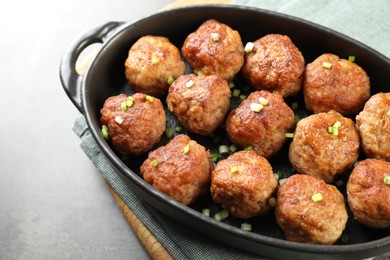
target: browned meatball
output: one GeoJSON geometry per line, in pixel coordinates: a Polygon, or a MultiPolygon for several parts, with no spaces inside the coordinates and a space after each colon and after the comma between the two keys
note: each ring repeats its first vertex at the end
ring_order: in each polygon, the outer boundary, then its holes
{"type": "Polygon", "coordinates": [[[192,140],[187,135],[178,135],[165,146],[162,146],[149,153],[148,157],[141,166],[141,172],[145,181],[152,185],[156,189],[164,193],[185,205],[189,205],[197,198],[201,195],[207,193],[209,190],[211,171],[213,170],[213,165],[210,159],[210,155],[203,146],[192,140]]]}
{"type": "Polygon", "coordinates": [[[362,140],[362,146],[364,151],[367,156],[390,161],[390,93],[379,93],[372,96],[366,103],[362,112],[356,117],[356,121],[362,140]]]}
{"type": "Polygon", "coordinates": [[[226,121],[226,129],[228,138],[235,144],[241,148],[245,148],[252,145],[254,149],[260,155],[268,158],[277,153],[284,144],[286,139],[285,134],[293,128],[294,124],[294,113],[284,101],[282,95],[262,90],[253,92],[235,109],[230,112],[226,121]],[[267,104],[258,112],[255,109],[261,105],[261,100],[266,100],[267,104]]]}
{"type": "Polygon", "coordinates": [[[108,129],[108,136],[112,143],[114,149],[123,154],[131,154],[138,155],[148,151],[154,147],[159,141],[166,128],[166,115],[162,103],[158,98],[154,98],[141,93],[137,93],[129,97],[125,94],[109,97],[105,102],[102,109],[100,110],[101,116],[100,120],[102,125],[106,125],[108,129]]]}
{"type": "Polygon", "coordinates": [[[212,19],[205,22],[194,32],[187,36],[182,48],[182,52],[188,62],[195,71],[196,72],[200,71],[208,75],[214,74],[219,75],[226,80],[232,80],[234,77],[240,70],[244,62],[244,54],[243,45],[239,33],[231,28],[227,25],[219,22],[216,20],[212,19]]]}
{"type": "Polygon", "coordinates": [[[364,104],[370,97],[370,83],[369,78],[364,70],[359,66],[353,62],[344,59],[340,59],[337,55],[331,54],[323,54],[311,63],[307,65],[304,75],[304,85],[303,85],[305,104],[308,109],[316,113],[334,110],[344,115],[349,115],[357,113],[363,108],[364,104]]]}
{"type": "Polygon", "coordinates": [[[353,121],[334,111],[326,113],[321,113],[312,115],[303,119],[298,122],[294,137],[290,145],[289,154],[289,158],[292,165],[299,173],[311,175],[324,180],[328,183],[333,182],[336,175],[343,173],[358,159],[360,143],[358,132],[353,121]],[[341,122],[340,126],[336,130],[330,131],[337,122],[341,122]]]}
{"type": "Polygon", "coordinates": [[[194,74],[182,75],[176,80],[173,83],[169,89],[167,100],[168,109],[176,116],[181,124],[190,132],[202,135],[207,135],[213,132],[224,120],[230,106],[230,89],[228,83],[219,76],[215,75],[205,76],[197,76],[194,74]]]}
{"type": "Polygon", "coordinates": [[[270,34],[261,38],[254,42],[254,46],[252,50],[246,54],[245,62],[242,70],[244,77],[248,79],[249,83],[257,90],[263,90],[276,91],[286,97],[295,95],[302,89],[303,75],[305,67],[305,61],[302,54],[288,36],[277,34],[270,34]]]}
{"type": "Polygon", "coordinates": [[[185,73],[185,64],[181,57],[179,49],[172,44],[167,38],[159,36],[143,36],[129,49],[128,57],[125,62],[125,75],[127,80],[131,87],[135,92],[139,92],[151,95],[157,97],[161,97],[167,94],[169,86],[168,80],[171,76],[173,80],[185,73]]]}
{"type": "Polygon", "coordinates": [[[367,159],[358,163],[357,164],[351,174],[347,184],[347,188],[348,202],[355,219],[363,224],[373,228],[381,228],[390,229],[390,183],[386,185],[385,178],[390,178],[390,162],[377,159],[367,159]]]}
{"type": "Polygon", "coordinates": [[[248,218],[260,215],[267,215],[272,209],[269,205],[269,200],[274,194],[278,186],[278,182],[267,159],[258,155],[253,151],[244,151],[235,152],[226,159],[219,161],[212,173],[211,186],[211,194],[214,202],[220,204],[223,208],[227,210],[234,216],[240,218],[248,218]]]}
{"type": "Polygon", "coordinates": [[[333,244],[339,239],[346,225],[348,218],[343,196],[335,186],[325,183],[324,181],[312,176],[307,175],[295,174],[288,178],[280,188],[277,193],[277,201],[275,211],[276,220],[278,224],[283,230],[287,240],[297,242],[317,244],[333,244]]]}

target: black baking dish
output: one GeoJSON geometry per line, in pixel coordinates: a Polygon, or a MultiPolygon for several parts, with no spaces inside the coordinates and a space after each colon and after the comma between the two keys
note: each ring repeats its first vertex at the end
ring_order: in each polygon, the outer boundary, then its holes
{"type": "MultiPolygon", "coordinates": [[[[75,41],[66,52],[61,62],[60,75],[63,86],[70,99],[85,117],[94,138],[117,172],[142,199],[160,211],[181,223],[197,230],[212,238],[232,246],[258,254],[277,258],[312,259],[354,259],[371,257],[390,251],[390,236],[388,231],[370,229],[354,222],[351,214],[346,230],[350,238],[348,244],[339,243],[329,246],[305,244],[286,241],[272,216],[252,219],[253,231],[248,233],[239,228],[240,220],[230,217],[222,223],[201,214],[201,208],[206,207],[216,211],[219,205],[214,205],[209,197],[203,198],[190,207],[184,206],[152,188],[139,174],[139,166],[145,156],[132,157],[128,160],[122,160],[110,147],[101,135],[99,121],[100,115],[99,111],[107,97],[123,93],[132,93],[124,75],[124,63],[129,49],[134,42],[144,35],[160,35],[165,36],[180,49],[186,36],[193,31],[205,20],[213,18],[225,23],[234,29],[238,30],[244,43],[255,40],[266,34],[275,33],[288,35],[303,54],[307,64],[323,53],[333,53],[345,58],[353,54],[358,64],[366,71],[370,78],[372,94],[379,92],[389,92],[388,82],[390,82],[390,60],[385,56],[355,40],[329,29],[295,17],[255,8],[230,5],[198,5],[161,12],[135,22],[110,22],[88,30],[75,41]],[[103,44],[101,49],[84,75],[78,75],[75,70],[75,63],[82,50],[89,45],[98,42],[103,44]]],[[[287,160],[276,158],[270,160],[275,168],[282,170],[285,177],[290,174],[287,160]]],[[[210,140],[193,135],[191,137],[212,149],[217,145],[210,140]]]]}

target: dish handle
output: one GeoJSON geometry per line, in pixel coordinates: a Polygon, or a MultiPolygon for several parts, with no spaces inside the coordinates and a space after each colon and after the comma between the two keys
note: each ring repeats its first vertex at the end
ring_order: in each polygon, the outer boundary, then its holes
{"type": "MultiPolygon", "coordinates": [[[[72,43],[70,45],[63,55],[60,65],[60,70],[59,72],[62,85],[66,93],[77,109],[82,113],[83,113],[81,98],[81,92],[83,73],[76,69],[77,63],[80,55],[87,47],[97,43],[103,44],[115,27],[120,26],[124,22],[108,22],[89,29],[83,33],[72,43]]],[[[89,56],[94,58],[95,56],[89,56]]]]}

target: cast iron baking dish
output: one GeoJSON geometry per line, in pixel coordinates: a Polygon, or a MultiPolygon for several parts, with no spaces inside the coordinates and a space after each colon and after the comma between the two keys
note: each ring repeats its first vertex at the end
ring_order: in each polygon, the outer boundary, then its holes
{"type": "MultiPolygon", "coordinates": [[[[120,93],[131,93],[130,87],[127,83],[124,74],[124,63],[129,49],[136,40],[145,35],[161,35],[167,37],[180,49],[187,35],[195,30],[200,24],[208,19],[214,18],[239,31],[243,42],[253,41],[269,33],[287,34],[304,55],[307,64],[323,53],[334,53],[345,59],[352,55],[356,57],[356,61],[369,75],[373,94],[379,92],[389,92],[388,82],[390,82],[390,59],[359,42],[329,29],[298,18],[250,7],[227,5],[200,5],[161,12],[135,22],[110,22],[88,30],[73,43],[65,53],[60,66],[60,75],[63,86],[70,99],[85,117],[94,138],[102,150],[119,174],[138,195],[146,202],[177,221],[228,245],[258,254],[277,258],[334,259],[360,259],[382,254],[390,250],[390,237],[388,231],[369,229],[355,222],[351,214],[344,234],[350,238],[347,244],[340,242],[327,246],[298,243],[286,241],[281,230],[277,225],[272,214],[267,217],[259,217],[244,221],[252,224],[252,232],[240,230],[242,220],[229,217],[220,223],[211,217],[204,216],[201,212],[202,208],[210,208],[212,214],[220,210],[219,206],[213,203],[209,195],[202,198],[188,208],[155,190],[143,180],[139,173],[139,167],[147,155],[132,157],[126,160],[121,159],[101,136],[99,123],[100,109],[107,98],[120,93]],[[92,43],[102,43],[102,47],[90,67],[84,75],[78,75],[75,70],[75,63],[82,50],[92,43]]],[[[292,174],[286,153],[287,143],[280,153],[270,161],[274,169],[282,171],[285,178],[292,174]]],[[[189,136],[213,151],[219,145],[227,140],[221,130],[221,143],[216,143],[210,138],[193,135],[189,136]]],[[[169,114],[167,124],[174,125],[178,122],[169,114]]],[[[295,112],[306,116],[308,112],[303,109],[295,112]]],[[[244,87],[244,83],[237,77],[237,85],[244,87]]],[[[299,107],[304,107],[302,100],[298,98],[299,107]]],[[[164,137],[160,143],[165,144],[169,140],[164,137]]],[[[339,189],[345,194],[345,186],[339,189]]]]}

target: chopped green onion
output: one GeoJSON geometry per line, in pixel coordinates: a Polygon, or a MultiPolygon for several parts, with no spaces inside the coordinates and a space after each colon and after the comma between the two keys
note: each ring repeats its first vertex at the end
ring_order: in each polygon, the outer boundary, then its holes
{"type": "Polygon", "coordinates": [[[252,229],[252,225],[249,223],[242,223],[241,225],[241,229],[245,231],[251,231],[252,229]]]}
{"type": "Polygon", "coordinates": [[[197,76],[204,76],[204,72],[202,71],[198,71],[196,72],[197,76]]]}
{"type": "Polygon", "coordinates": [[[294,133],[285,133],[285,137],[288,138],[293,138],[294,137],[294,133]]]}
{"type": "Polygon", "coordinates": [[[121,107],[122,111],[126,112],[125,111],[127,110],[127,106],[126,102],[128,101],[124,101],[121,103],[121,107]]]}
{"type": "Polygon", "coordinates": [[[237,146],[236,146],[233,144],[229,146],[229,147],[230,152],[234,152],[237,151],[237,146]]]}
{"type": "Polygon", "coordinates": [[[229,86],[230,88],[234,88],[235,86],[234,82],[229,82],[229,86]]]}
{"type": "Polygon", "coordinates": [[[194,81],[193,80],[189,80],[186,84],[185,86],[188,88],[192,87],[194,83],[194,81]]]}
{"type": "Polygon", "coordinates": [[[389,118],[390,116],[390,109],[386,114],[389,118]]]}
{"type": "Polygon", "coordinates": [[[348,57],[348,59],[349,61],[354,62],[355,60],[355,56],[351,55],[348,57]]]}
{"type": "Polygon", "coordinates": [[[114,120],[119,124],[122,124],[123,120],[120,116],[116,116],[114,120]]]}
{"type": "Polygon", "coordinates": [[[202,209],[202,214],[209,217],[210,215],[210,209],[204,208],[206,209],[202,209]]]}
{"type": "Polygon", "coordinates": [[[339,131],[338,133],[338,128],[333,127],[333,134],[334,136],[338,136],[338,135],[339,131]]]}
{"type": "Polygon", "coordinates": [[[184,154],[187,154],[189,152],[190,148],[189,144],[187,144],[184,148],[183,150],[184,154]]]}
{"type": "Polygon", "coordinates": [[[127,107],[131,107],[133,105],[134,99],[132,96],[128,96],[126,101],[125,102],[127,107]]]}
{"type": "Polygon", "coordinates": [[[265,106],[266,105],[270,102],[266,99],[262,97],[260,97],[259,100],[261,104],[265,106]]]}
{"type": "Polygon", "coordinates": [[[152,64],[155,65],[158,63],[158,59],[155,57],[153,57],[152,60],[152,64]]]}
{"type": "Polygon", "coordinates": [[[251,111],[258,112],[259,112],[263,109],[263,105],[262,104],[252,103],[251,103],[250,107],[251,111]]]}
{"type": "Polygon", "coordinates": [[[347,244],[349,241],[349,236],[347,235],[343,235],[341,238],[341,243],[343,244],[347,244]]]}
{"type": "Polygon", "coordinates": [[[275,197],[271,197],[268,202],[269,206],[271,207],[275,207],[276,205],[276,198],[275,197]]]}
{"type": "Polygon", "coordinates": [[[281,178],[283,179],[279,179],[279,186],[282,186],[285,182],[287,179],[288,178],[281,178]]]}
{"type": "Polygon", "coordinates": [[[323,198],[321,193],[317,193],[313,195],[312,195],[311,199],[315,202],[318,202],[322,200],[323,198]]]}
{"type": "Polygon", "coordinates": [[[384,183],[388,185],[390,185],[390,176],[386,176],[384,179],[384,183]]]}
{"type": "Polygon", "coordinates": [[[228,154],[229,152],[229,147],[226,145],[223,145],[219,146],[219,153],[222,154],[228,154]]]}
{"type": "Polygon", "coordinates": [[[152,96],[147,95],[146,98],[147,101],[152,102],[154,101],[152,100],[154,100],[152,96]]]}
{"type": "Polygon", "coordinates": [[[227,210],[223,210],[219,212],[214,216],[214,218],[215,220],[220,221],[224,220],[225,219],[229,216],[229,212],[227,210]]]}
{"type": "Polygon", "coordinates": [[[212,156],[212,160],[213,162],[217,162],[218,160],[222,158],[222,155],[218,153],[213,153],[212,156]]]}
{"type": "Polygon", "coordinates": [[[175,132],[178,133],[179,133],[183,130],[182,129],[180,126],[176,126],[175,128],[175,132]]]}
{"type": "Polygon", "coordinates": [[[255,149],[253,147],[253,146],[249,146],[244,149],[248,151],[255,149]]]}
{"type": "Polygon", "coordinates": [[[106,125],[102,125],[102,127],[101,132],[104,139],[108,140],[109,137],[108,128],[106,125]]]}
{"type": "Polygon", "coordinates": [[[280,93],[276,90],[275,90],[271,93],[275,94],[279,94],[280,93]]]}
{"type": "Polygon", "coordinates": [[[238,166],[233,166],[231,169],[231,173],[235,173],[238,172],[238,166]]]}
{"type": "Polygon", "coordinates": [[[244,48],[244,50],[246,53],[250,53],[252,51],[254,47],[254,43],[252,42],[247,42],[244,48]]]}
{"type": "Polygon", "coordinates": [[[158,163],[159,162],[155,159],[153,160],[152,160],[151,164],[153,167],[157,167],[158,163]]]}
{"type": "Polygon", "coordinates": [[[283,175],[282,171],[277,171],[275,175],[277,179],[279,179],[283,177],[283,175]]]}
{"type": "Polygon", "coordinates": [[[323,62],[322,65],[324,68],[330,69],[332,65],[332,64],[327,62],[323,62]]]}
{"type": "Polygon", "coordinates": [[[234,97],[239,97],[240,94],[240,90],[238,89],[234,89],[232,95],[234,97]]]}
{"type": "Polygon", "coordinates": [[[341,126],[341,122],[339,121],[337,121],[333,126],[333,128],[339,128],[341,126]]]}
{"type": "Polygon", "coordinates": [[[300,121],[300,116],[298,115],[294,115],[294,119],[295,123],[296,123],[300,121]]]}
{"type": "Polygon", "coordinates": [[[218,41],[219,39],[219,34],[217,33],[211,33],[211,37],[214,42],[218,41]]]}
{"type": "Polygon", "coordinates": [[[332,126],[328,126],[327,131],[329,133],[333,133],[333,127],[332,126]]]}
{"type": "Polygon", "coordinates": [[[243,101],[246,97],[246,95],[240,95],[239,98],[240,101],[243,101]]]}
{"type": "Polygon", "coordinates": [[[165,132],[166,137],[171,138],[173,135],[173,129],[171,128],[167,128],[165,132]]]}
{"type": "Polygon", "coordinates": [[[167,80],[167,82],[170,86],[174,81],[174,78],[171,76],[169,76],[167,80]]]}
{"type": "Polygon", "coordinates": [[[132,96],[129,96],[128,95],[127,100],[132,101],[134,101],[134,98],[132,96]]]}

